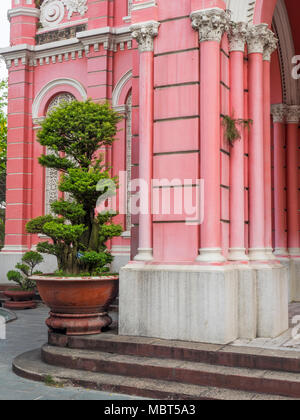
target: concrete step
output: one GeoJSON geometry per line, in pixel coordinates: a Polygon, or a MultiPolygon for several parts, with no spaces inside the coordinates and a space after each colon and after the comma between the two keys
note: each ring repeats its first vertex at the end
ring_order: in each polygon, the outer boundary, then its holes
{"type": "Polygon", "coordinates": [[[47,364],[79,370],[144,379],[150,379],[175,382],[186,384],[250,392],[283,396],[293,398],[300,398],[300,375],[295,373],[267,371],[215,365],[196,362],[183,361],[171,359],[161,359],[153,357],[148,357],[121,355],[89,350],[82,350],[51,346],[47,344],[42,348],[42,360],[47,364]]]}
{"type": "Polygon", "coordinates": [[[13,363],[13,369],[15,373],[24,378],[44,382],[46,378],[50,378],[55,382],[59,384],[66,385],[80,386],[91,389],[108,392],[139,396],[146,398],[151,398],[169,400],[243,400],[293,400],[293,398],[280,397],[272,395],[230,390],[224,388],[208,387],[196,385],[191,385],[169,381],[165,381],[150,379],[143,379],[93,372],[88,372],[84,370],[75,370],[63,367],[59,369],[43,362],[41,358],[41,350],[37,349],[26,353],[16,358],[13,363]]]}
{"type": "Polygon", "coordinates": [[[204,344],[187,342],[155,339],[151,338],[119,336],[116,330],[94,336],[76,337],[68,337],[63,335],[52,333],[49,334],[49,344],[55,346],[83,350],[88,350],[104,352],[116,354],[159,358],[193,362],[198,362],[216,365],[246,368],[250,369],[269,370],[287,372],[300,373],[300,352],[291,350],[287,351],[262,349],[256,348],[204,344]]]}

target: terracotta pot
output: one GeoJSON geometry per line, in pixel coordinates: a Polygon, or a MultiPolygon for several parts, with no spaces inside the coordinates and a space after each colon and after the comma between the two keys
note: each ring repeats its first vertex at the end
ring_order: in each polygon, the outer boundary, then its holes
{"type": "Polygon", "coordinates": [[[117,297],[119,276],[83,277],[64,277],[66,278],[51,276],[34,276],[30,278],[35,281],[41,297],[44,302],[51,310],[50,316],[46,322],[51,332],[65,333],[67,335],[86,335],[99,334],[103,328],[108,326],[113,322],[107,313],[109,305],[117,297]]]}
{"type": "Polygon", "coordinates": [[[35,309],[36,305],[33,299],[35,295],[35,291],[24,291],[20,289],[21,290],[7,290],[3,292],[4,296],[5,296],[11,299],[11,301],[7,302],[4,303],[4,307],[7,309],[18,310],[31,309],[35,309]]]}
{"type": "Polygon", "coordinates": [[[13,290],[8,290],[4,292],[4,295],[9,298],[13,301],[17,302],[24,301],[32,301],[35,295],[35,291],[31,291],[13,290]]]}

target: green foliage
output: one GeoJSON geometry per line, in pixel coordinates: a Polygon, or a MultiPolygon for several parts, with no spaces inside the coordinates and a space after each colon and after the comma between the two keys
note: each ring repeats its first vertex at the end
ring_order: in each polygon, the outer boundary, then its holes
{"type": "Polygon", "coordinates": [[[41,272],[35,271],[36,266],[43,262],[43,257],[37,252],[31,251],[24,254],[20,263],[16,264],[16,269],[20,271],[13,270],[9,271],[7,275],[8,280],[17,283],[23,291],[28,291],[34,289],[36,285],[34,281],[30,280],[29,276],[30,278],[34,274],[41,274],[41,272]]]}
{"type": "Polygon", "coordinates": [[[44,166],[64,170],[68,169],[66,163],[68,160],[70,167],[79,167],[87,169],[95,157],[96,152],[102,147],[111,145],[117,132],[117,124],[120,120],[120,116],[110,108],[109,103],[100,105],[89,100],[85,102],[72,101],[63,103],[52,111],[48,118],[42,123],[42,129],[38,134],[38,140],[41,145],[49,147],[53,153],[41,156],[40,163],[44,166]],[[62,158],[58,152],[63,152],[67,156],[71,156],[73,159],[62,158]]]}
{"type": "Polygon", "coordinates": [[[99,155],[99,149],[111,145],[117,132],[117,124],[120,120],[120,116],[110,108],[108,104],[96,104],[89,100],[84,102],[63,103],[53,110],[42,124],[42,128],[38,134],[38,140],[40,144],[48,148],[49,154],[40,156],[39,162],[43,166],[56,169],[63,173],[59,183],[59,191],[68,194],[68,199],[60,199],[51,205],[52,215],[42,216],[32,220],[27,225],[27,232],[35,234],[42,234],[48,236],[50,240],[38,244],[37,248],[38,252],[57,256],[59,273],[66,275],[77,275],[81,273],[98,274],[108,271],[108,266],[113,259],[106,246],[107,241],[116,236],[120,236],[122,232],[122,226],[113,224],[112,219],[117,213],[97,214],[96,209],[99,198],[106,198],[108,194],[117,187],[117,179],[111,177],[108,168],[102,163],[102,159],[99,155]],[[102,186],[99,190],[99,182],[102,186]]]}
{"type": "Polygon", "coordinates": [[[240,140],[241,138],[241,133],[238,128],[237,126],[241,126],[245,128],[249,129],[253,122],[252,120],[238,119],[231,118],[230,116],[226,115],[223,116],[223,124],[225,128],[225,136],[231,146],[233,146],[235,141],[240,140]]]}

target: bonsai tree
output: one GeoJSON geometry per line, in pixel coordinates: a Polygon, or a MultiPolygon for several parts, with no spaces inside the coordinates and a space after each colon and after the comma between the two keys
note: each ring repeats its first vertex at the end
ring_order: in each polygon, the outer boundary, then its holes
{"type": "Polygon", "coordinates": [[[50,113],[43,123],[38,135],[38,140],[41,145],[48,147],[48,154],[40,157],[39,162],[42,166],[55,169],[61,173],[58,189],[64,193],[64,198],[54,202],[51,206],[52,214],[39,217],[32,220],[27,224],[27,232],[34,234],[43,234],[49,237],[49,241],[39,243],[37,248],[39,252],[56,256],[60,275],[98,275],[109,270],[109,266],[113,258],[106,245],[108,240],[122,234],[122,227],[112,223],[112,219],[117,213],[109,211],[98,213],[96,208],[101,196],[106,197],[111,183],[117,183],[117,179],[110,176],[109,169],[103,163],[99,150],[111,145],[117,132],[117,124],[120,120],[120,116],[110,108],[109,104],[97,104],[89,100],[85,102],[74,101],[62,103],[50,113]],[[108,185],[99,192],[99,183],[108,185]]]}
{"type": "Polygon", "coordinates": [[[43,262],[43,256],[37,252],[31,251],[25,254],[22,258],[22,262],[17,264],[15,267],[18,270],[12,270],[7,273],[7,277],[9,281],[17,283],[22,290],[23,291],[30,291],[34,289],[36,285],[34,281],[30,280],[30,277],[35,274],[43,274],[39,271],[35,271],[36,266],[43,262]]]}

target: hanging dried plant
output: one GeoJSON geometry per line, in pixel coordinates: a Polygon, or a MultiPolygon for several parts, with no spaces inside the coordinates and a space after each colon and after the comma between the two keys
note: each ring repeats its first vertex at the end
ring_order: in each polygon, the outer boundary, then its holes
{"type": "Polygon", "coordinates": [[[222,115],[223,121],[223,125],[225,128],[225,137],[228,141],[231,146],[233,146],[235,141],[240,140],[241,138],[241,133],[237,126],[239,126],[249,130],[251,125],[253,124],[253,120],[249,119],[248,120],[242,119],[235,119],[227,115],[222,115]]]}

